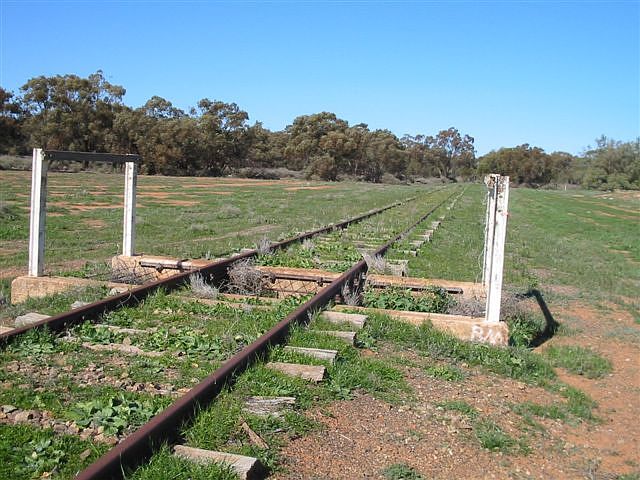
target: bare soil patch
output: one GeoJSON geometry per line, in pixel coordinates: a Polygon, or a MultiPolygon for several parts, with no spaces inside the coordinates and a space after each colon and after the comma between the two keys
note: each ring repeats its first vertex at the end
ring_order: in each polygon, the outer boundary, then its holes
{"type": "Polygon", "coordinates": [[[640,413],[640,346],[637,342],[612,337],[608,334],[621,325],[640,330],[630,314],[611,303],[607,305],[608,311],[602,312],[582,303],[575,302],[566,309],[559,312],[559,320],[570,327],[577,328],[578,333],[569,337],[556,336],[539,349],[542,350],[550,345],[576,345],[593,349],[611,362],[613,367],[612,373],[601,379],[591,379],[559,370],[558,374],[561,380],[585,392],[599,404],[597,415],[602,419],[602,423],[593,426],[586,431],[567,431],[564,436],[565,440],[588,452],[592,452],[591,457],[598,460],[599,468],[604,472],[619,474],[637,471],[640,463],[640,425],[637,420],[640,413]],[[635,471],[630,467],[629,462],[637,462],[635,471]]]}
{"type": "Polygon", "coordinates": [[[637,221],[639,217],[634,217],[626,215],[607,213],[609,212],[599,211],[594,211],[596,214],[608,217],[617,218],[628,220],[632,220],[637,221]]]}
{"type": "Polygon", "coordinates": [[[552,284],[550,285],[545,285],[545,289],[559,295],[567,296],[571,297],[576,296],[580,293],[579,289],[573,286],[565,285],[552,284]]]}
{"type": "MultiPolygon", "coordinates": [[[[314,479],[383,478],[382,469],[396,463],[408,464],[428,479],[527,478],[582,479],[587,478],[612,479],[639,471],[640,464],[640,425],[637,420],[640,411],[640,344],[611,337],[610,331],[619,326],[640,329],[629,313],[610,303],[605,311],[575,301],[563,310],[553,312],[557,320],[578,332],[567,336],[555,336],[547,345],[576,345],[593,349],[611,361],[614,369],[607,377],[593,380],[559,370],[560,380],[587,393],[599,405],[594,411],[600,422],[534,418],[544,429],[538,430],[526,425],[523,418],[514,411],[513,406],[522,402],[550,405],[566,401],[556,394],[509,379],[459,365],[469,376],[462,382],[448,382],[427,376],[423,369],[414,365],[402,367],[406,379],[415,393],[415,399],[398,406],[364,395],[313,410],[308,414],[325,428],[290,442],[284,449],[285,473],[274,475],[278,479],[314,479]],[[437,404],[452,400],[465,401],[477,410],[480,417],[490,419],[514,439],[525,439],[530,448],[530,454],[492,452],[483,448],[475,436],[472,423],[467,416],[457,412],[444,410],[437,404]]],[[[364,355],[378,356],[390,360],[395,356],[424,366],[431,362],[408,351],[397,353],[383,347],[379,352],[363,351],[364,355]]]]}
{"type": "Polygon", "coordinates": [[[514,403],[529,401],[548,405],[558,400],[545,390],[470,370],[470,377],[462,383],[448,382],[429,377],[419,368],[405,367],[405,376],[416,393],[416,401],[402,405],[392,405],[363,394],[350,401],[335,402],[327,408],[314,409],[309,415],[323,426],[323,430],[293,441],[284,450],[288,472],[272,477],[279,479],[311,479],[384,478],[381,472],[384,468],[397,463],[407,464],[429,479],[526,478],[583,478],[584,464],[581,457],[570,454],[571,447],[555,443],[552,437],[567,427],[558,420],[539,420],[546,430],[546,435],[534,435],[527,437],[532,450],[530,455],[492,452],[482,447],[474,435],[472,420],[462,413],[444,410],[438,403],[450,401],[465,401],[477,410],[479,416],[493,420],[506,432],[514,438],[521,436],[522,419],[509,408],[514,403]]]}
{"type": "Polygon", "coordinates": [[[640,199],[640,192],[636,191],[613,191],[615,192],[610,192],[594,195],[597,197],[605,197],[625,199],[640,199]]]}

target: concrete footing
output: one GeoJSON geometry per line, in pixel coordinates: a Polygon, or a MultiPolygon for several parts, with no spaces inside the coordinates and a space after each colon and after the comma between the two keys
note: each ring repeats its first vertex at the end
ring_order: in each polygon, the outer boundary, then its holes
{"type": "Polygon", "coordinates": [[[471,317],[456,315],[404,311],[358,307],[343,305],[336,305],[333,310],[344,311],[356,311],[362,313],[378,313],[390,316],[392,318],[418,326],[428,322],[432,324],[434,328],[445,331],[462,340],[501,346],[508,346],[509,334],[508,326],[505,322],[493,323],[487,323],[483,317],[471,317]]]}
{"type": "Polygon", "coordinates": [[[111,289],[115,289],[119,293],[126,291],[137,286],[121,283],[107,282],[95,280],[72,277],[40,277],[20,276],[13,280],[11,286],[11,303],[14,304],[23,302],[30,298],[39,298],[76,289],[105,286],[111,289]]]}

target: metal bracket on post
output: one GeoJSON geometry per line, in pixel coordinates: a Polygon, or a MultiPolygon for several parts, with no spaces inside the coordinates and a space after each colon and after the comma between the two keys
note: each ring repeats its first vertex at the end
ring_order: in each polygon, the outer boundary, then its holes
{"type": "Polygon", "coordinates": [[[508,212],[509,186],[509,177],[495,174],[491,174],[484,178],[489,189],[487,207],[487,224],[485,230],[485,239],[483,281],[487,291],[486,312],[485,322],[490,323],[498,323],[500,319],[501,293],[502,289],[504,260],[504,253],[508,212]]]}
{"type": "Polygon", "coordinates": [[[34,148],[33,151],[30,214],[29,250],[28,271],[28,276],[37,277],[43,275],[44,265],[44,261],[46,217],[46,200],[47,182],[48,160],[44,158],[42,149],[34,148]]]}
{"type": "Polygon", "coordinates": [[[485,236],[483,262],[483,274],[482,278],[483,284],[488,290],[489,283],[495,226],[495,215],[497,191],[497,179],[499,175],[492,174],[485,177],[485,183],[488,189],[487,194],[487,204],[485,222],[485,236]]]}
{"type": "Polygon", "coordinates": [[[124,204],[123,240],[123,255],[129,256],[133,256],[135,252],[135,238],[136,198],[137,176],[137,166],[135,162],[125,162],[125,181],[124,204]]]}

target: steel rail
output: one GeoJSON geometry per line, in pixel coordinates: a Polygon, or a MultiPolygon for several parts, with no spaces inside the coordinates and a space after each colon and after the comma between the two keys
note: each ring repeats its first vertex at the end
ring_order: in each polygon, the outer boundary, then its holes
{"type": "MultiPolygon", "coordinates": [[[[258,358],[265,354],[269,347],[282,342],[286,339],[293,324],[309,322],[310,313],[325,308],[336,296],[341,294],[343,286],[352,283],[367,273],[367,265],[364,260],[360,260],[310,299],[287,316],[255,341],[230,358],[219,368],[167,408],[126,438],[120,443],[78,474],[75,480],[95,480],[122,479],[127,472],[142,464],[152,455],[154,450],[162,445],[175,443],[179,438],[181,428],[195,417],[197,411],[211,403],[224,387],[231,384],[237,376],[245,370],[258,358]]],[[[401,233],[373,252],[374,255],[384,255],[393,244],[407,235],[454,194],[452,194],[432,208],[418,220],[401,233]]]]}
{"type": "MultiPolygon", "coordinates": [[[[138,304],[148,296],[160,288],[170,291],[174,290],[188,283],[190,275],[198,273],[206,277],[209,281],[219,284],[228,279],[228,269],[237,261],[253,258],[259,254],[258,249],[254,249],[225,259],[214,261],[201,267],[166,278],[147,283],[122,293],[111,296],[72,310],[58,314],[31,324],[0,334],[0,348],[16,337],[35,328],[47,327],[52,331],[60,331],[72,325],[99,318],[103,314],[127,306],[134,306],[138,304]]],[[[410,197],[379,208],[374,209],[352,218],[307,232],[270,245],[269,250],[284,249],[293,244],[323,233],[329,232],[336,229],[343,229],[352,224],[415,200],[418,197],[410,197]]],[[[429,194],[441,190],[432,190],[429,194]]]]}

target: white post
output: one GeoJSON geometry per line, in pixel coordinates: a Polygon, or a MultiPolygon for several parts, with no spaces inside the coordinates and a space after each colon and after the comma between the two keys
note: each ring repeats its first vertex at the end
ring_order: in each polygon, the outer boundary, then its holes
{"type": "Polygon", "coordinates": [[[508,211],[509,189],[509,176],[495,176],[495,212],[493,225],[490,225],[490,230],[494,229],[491,253],[489,260],[488,279],[489,281],[487,293],[486,314],[485,321],[488,323],[498,323],[500,319],[501,294],[503,279],[504,253],[506,237],[508,211]]]}
{"type": "Polygon", "coordinates": [[[136,197],[137,175],[136,162],[125,162],[125,181],[124,204],[123,244],[123,255],[129,256],[133,256],[135,252],[135,237],[136,197]]]}
{"type": "Polygon", "coordinates": [[[30,207],[30,224],[29,247],[28,276],[37,277],[42,275],[44,270],[44,266],[46,203],[47,177],[48,161],[43,158],[43,149],[33,148],[32,173],[32,177],[30,207]]]}

